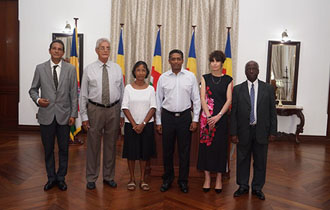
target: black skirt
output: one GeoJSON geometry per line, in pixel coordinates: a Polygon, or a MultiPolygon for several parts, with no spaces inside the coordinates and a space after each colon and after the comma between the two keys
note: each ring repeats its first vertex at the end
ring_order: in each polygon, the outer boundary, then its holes
{"type": "Polygon", "coordinates": [[[133,130],[133,126],[129,123],[125,123],[124,130],[125,135],[124,136],[124,142],[122,158],[126,158],[129,160],[148,160],[155,155],[155,150],[154,129],[154,124],[155,123],[151,122],[146,124],[142,133],[138,134],[133,130]]]}

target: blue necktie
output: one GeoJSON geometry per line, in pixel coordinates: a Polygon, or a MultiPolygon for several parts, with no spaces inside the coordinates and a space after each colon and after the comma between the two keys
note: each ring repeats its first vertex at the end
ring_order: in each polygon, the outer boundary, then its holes
{"type": "Polygon", "coordinates": [[[255,103],[254,105],[255,101],[255,96],[254,85],[253,82],[250,90],[250,97],[251,105],[250,120],[250,124],[253,124],[255,120],[254,109],[255,103]]]}

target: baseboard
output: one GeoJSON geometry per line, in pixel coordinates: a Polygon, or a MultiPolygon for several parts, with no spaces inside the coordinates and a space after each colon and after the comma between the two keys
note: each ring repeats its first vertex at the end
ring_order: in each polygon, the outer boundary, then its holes
{"type": "Polygon", "coordinates": [[[18,125],[17,128],[18,131],[40,131],[40,126],[38,125],[18,125]]]}
{"type": "Polygon", "coordinates": [[[327,141],[330,141],[330,138],[326,136],[322,136],[310,135],[299,135],[299,139],[302,141],[325,141],[323,140],[327,141]]]}

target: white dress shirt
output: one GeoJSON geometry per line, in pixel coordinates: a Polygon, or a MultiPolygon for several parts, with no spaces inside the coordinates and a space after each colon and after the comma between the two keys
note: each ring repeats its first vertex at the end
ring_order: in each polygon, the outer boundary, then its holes
{"type": "MultiPolygon", "coordinates": [[[[258,79],[257,79],[253,82],[254,86],[254,90],[255,94],[254,101],[254,114],[255,120],[253,124],[256,124],[257,122],[257,105],[258,89],[258,79]]],[[[250,94],[252,83],[252,81],[251,83],[248,79],[247,81],[248,85],[248,89],[249,93],[250,94]]]]}
{"type": "MultiPolygon", "coordinates": [[[[151,108],[156,108],[155,89],[151,86],[146,87],[148,88],[142,89],[134,89],[129,83],[125,88],[122,104],[121,110],[127,109],[129,110],[134,120],[137,124],[141,124],[144,120],[148,113],[151,108]]],[[[130,122],[125,115],[125,122],[130,122]]],[[[149,121],[149,122],[153,122],[154,121],[153,116],[149,121]]]]}
{"type": "Polygon", "coordinates": [[[191,102],[193,102],[193,121],[198,123],[201,106],[199,91],[197,81],[195,75],[191,72],[182,68],[178,74],[173,73],[171,69],[161,75],[158,81],[156,92],[156,101],[157,105],[156,116],[156,124],[159,125],[161,124],[161,108],[165,108],[167,110],[171,112],[181,112],[191,108],[191,102]]]}
{"type": "MultiPolygon", "coordinates": [[[[84,121],[88,120],[87,112],[87,108],[88,100],[90,100],[97,103],[102,104],[102,80],[103,64],[99,59],[93,63],[89,65],[84,69],[82,81],[81,85],[80,98],[80,114],[83,122],[84,121]]],[[[122,71],[119,65],[109,60],[106,64],[109,79],[110,99],[110,104],[115,102],[119,100],[120,104],[123,96],[124,88],[122,71]]]]}

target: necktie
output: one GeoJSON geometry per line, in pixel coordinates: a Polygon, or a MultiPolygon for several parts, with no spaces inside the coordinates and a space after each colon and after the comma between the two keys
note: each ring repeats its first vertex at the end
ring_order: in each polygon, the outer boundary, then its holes
{"type": "Polygon", "coordinates": [[[108,72],[106,66],[106,64],[103,65],[102,82],[102,104],[110,104],[110,100],[109,83],[108,72]]]}
{"type": "Polygon", "coordinates": [[[58,65],[54,65],[53,68],[53,76],[54,84],[57,91],[58,84],[58,80],[56,68],[58,67],[58,65]]]}
{"type": "Polygon", "coordinates": [[[250,99],[251,105],[250,120],[250,124],[253,124],[255,120],[255,116],[254,109],[255,103],[254,105],[255,101],[255,95],[254,84],[252,83],[250,91],[250,99]]]}

